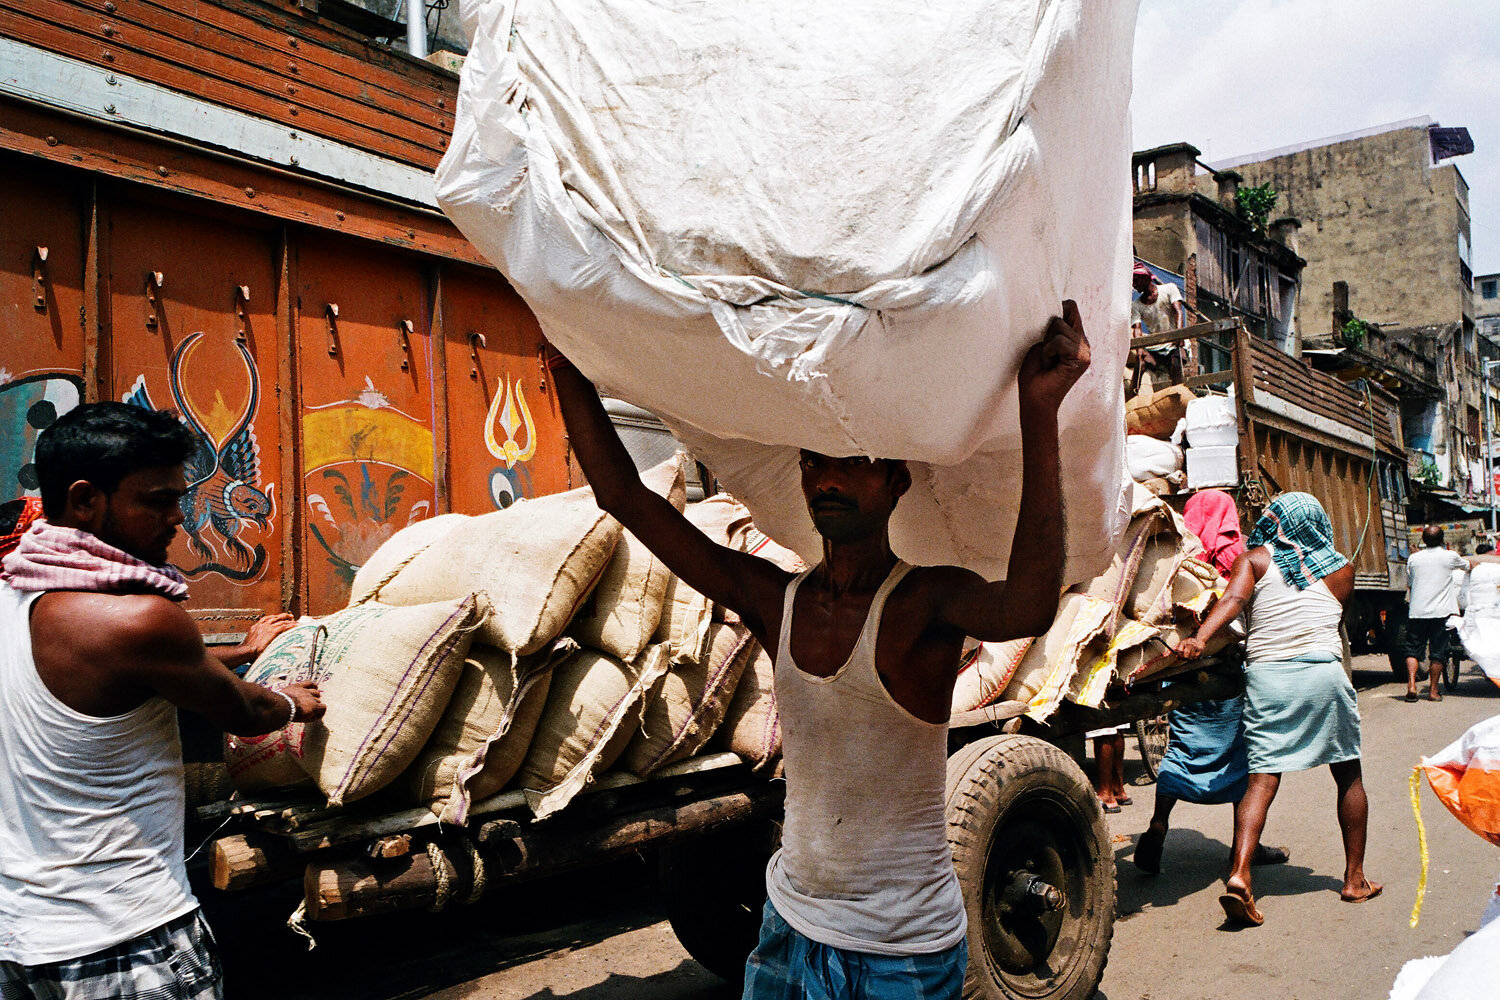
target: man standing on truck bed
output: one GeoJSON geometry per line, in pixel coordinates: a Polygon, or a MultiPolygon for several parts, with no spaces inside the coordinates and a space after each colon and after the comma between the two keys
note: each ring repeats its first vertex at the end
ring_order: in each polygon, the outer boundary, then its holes
{"type": "Polygon", "coordinates": [[[187,488],[182,465],[196,443],[173,415],[112,402],[79,406],[39,435],[35,460],[44,512],[4,560],[0,584],[0,996],[7,1000],[110,1000],[220,998],[223,988],[213,940],[187,881],[184,853],[184,785],[176,708],[196,711],[233,734],[257,735],[324,713],[315,685],[294,684],[277,691],[239,680],[227,667],[256,657],[292,620],[283,614],[257,621],[240,647],[210,656],[195,624],[178,603],[188,594],[183,576],[166,563],[168,546],[184,518],[179,503],[187,488]]]}
{"type": "Polygon", "coordinates": [[[967,961],[965,912],[947,841],[943,800],[951,697],[965,635],[992,642],[1043,634],[1053,623],[1062,586],[1065,540],[1059,480],[1058,407],[1089,364],[1089,347],[1075,303],[1067,301],[1022,362],[1019,387],[1023,486],[1006,581],[991,583],[960,567],[911,567],[899,561],[889,546],[888,521],[912,480],[904,462],[801,452],[801,482],[812,519],[823,540],[823,561],[795,577],[769,562],[713,543],[668,502],[643,486],[592,385],[555,350],[548,355],[570,441],[599,502],[686,583],[735,612],[774,658],[775,689],[782,720],[787,795],[782,847],[767,866],[768,895],[759,944],[747,963],[745,998],[958,998],[967,961]]]}

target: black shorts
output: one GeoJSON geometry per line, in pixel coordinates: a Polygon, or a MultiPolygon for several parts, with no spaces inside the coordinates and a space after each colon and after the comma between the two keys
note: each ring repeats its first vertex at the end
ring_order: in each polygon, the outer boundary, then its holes
{"type": "Polygon", "coordinates": [[[1446,624],[1447,618],[1413,618],[1407,620],[1405,635],[1405,656],[1423,662],[1424,648],[1430,656],[1429,662],[1445,662],[1449,651],[1450,633],[1446,624]]]}

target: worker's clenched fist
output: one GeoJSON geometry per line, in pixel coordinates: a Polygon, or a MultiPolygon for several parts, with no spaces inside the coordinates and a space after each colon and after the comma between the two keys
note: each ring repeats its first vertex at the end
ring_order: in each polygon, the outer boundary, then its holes
{"type": "Polygon", "coordinates": [[[1055,415],[1062,401],[1072,387],[1089,367],[1091,356],[1090,346],[1075,300],[1063,300],[1061,317],[1054,316],[1049,321],[1041,341],[1030,348],[1022,362],[1019,378],[1019,391],[1022,416],[1032,415],[1045,416],[1055,415]]]}

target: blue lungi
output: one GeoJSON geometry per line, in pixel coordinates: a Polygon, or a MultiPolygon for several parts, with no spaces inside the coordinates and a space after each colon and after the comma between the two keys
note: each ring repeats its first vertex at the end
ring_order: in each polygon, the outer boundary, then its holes
{"type": "Polygon", "coordinates": [[[1171,732],[1169,745],[1159,768],[1156,794],[1199,804],[1237,803],[1247,790],[1249,769],[1242,719],[1242,698],[1235,697],[1222,701],[1206,701],[1183,706],[1169,713],[1171,732]]]}
{"type": "Polygon", "coordinates": [[[1354,691],[1339,658],[1325,652],[1297,660],[1252,662],[1246,665],[1246,689],[1243,716],[1250,773],[1286,773],[1360,758],[1360,720],[1354,691]]]}
{"type": "Polygon", "coordinates": [[[938,953],[903,956],[883,955],[844,950],[813,941],[788,925],[769,901],[765,904],[759,943],[747,962],[743,1000],[960,1000],[968,955],[966,941],[938,953]]]}

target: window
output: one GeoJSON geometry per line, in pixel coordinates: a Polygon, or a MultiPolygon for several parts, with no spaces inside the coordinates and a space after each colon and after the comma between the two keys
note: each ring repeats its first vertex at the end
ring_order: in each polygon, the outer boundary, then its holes
{"type": "Polygon", "coordinates": [[[1481,293],[1483,298],[1489,300],[1495,299],[1500,296],[1500,280],[1492,279],[1481,281],[1481,293]]]}

